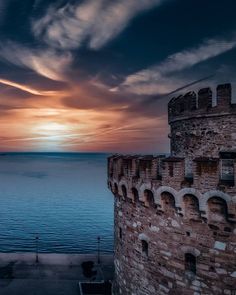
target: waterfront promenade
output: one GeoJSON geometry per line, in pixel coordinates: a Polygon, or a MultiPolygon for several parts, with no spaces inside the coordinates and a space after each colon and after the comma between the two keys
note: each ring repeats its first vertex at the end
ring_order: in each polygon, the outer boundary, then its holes
{"type": "Polygon", "coordinates": [[[113,255],[100,255],[100,264],[98,264],[97,255],[67,254],[38,254],[38,262],[36,262],[36,253],[0,253],[0,295],[63,295],[78,295],[78,281],[92,281],[111,280],[113,277],[113,255]],[[94,262],[94,266],[91,270],[92,276],[88,275],[82,266],[83,262],[87,262],[90,261],[94,262]]]}

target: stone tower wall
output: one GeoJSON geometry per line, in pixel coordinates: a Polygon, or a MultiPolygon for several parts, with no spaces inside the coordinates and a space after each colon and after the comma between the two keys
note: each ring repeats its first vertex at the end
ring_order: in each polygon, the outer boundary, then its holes
{"type": "Polygon", "coordinates": [[[236,294],[236,181],[235,177],[236,165],[236,143],[233,139],[236,132],[236,120],[234,107],[229,100],[231,93],[230,84],[217,86],[217,106],[212,107],[211,89],[207,88],[200,90],[198,97],[192,92],[180,97],[172,99],[169,104],[169,122],[171,126],[171,139],[172,155],[168,157],[162,156],[131,156],[113,155],[108,160],[108,184],[115,197],[115,277],[113,289],[113,294],[147,295],[182,294],[191,295],[236,294]]]}
{"type": "Polygon", "coordinates": [[[198,156],[217,157],[219,156],[219,152],[223,149],[229,150],[235,148],[236,134],[236,105],[232,103],[231,90],[231,84],[225,84],[221,85],[218,85],[216,91],[216,103],[213,107],[213,98],[211,88],[200,89],[197,96],[195,92],[190,92],[172,99],[168,104],[169,122],[171,129],[170,138],[172,155],[186,158],[186,172],[191,174],[193,157],[194,158],[198,156]]]}

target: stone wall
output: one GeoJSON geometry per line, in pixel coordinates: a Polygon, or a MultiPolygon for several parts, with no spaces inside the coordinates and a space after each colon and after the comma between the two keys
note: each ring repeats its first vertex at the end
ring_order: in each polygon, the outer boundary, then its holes
{"type": "Polygon", "coordinates": [[[198,93],[198,96],[193,92],[174,98],[170,101],[168,106],[169,112],[169,122],[171,129],[170,138],[172,155],[186,158],[186,173],[191,174],[193,158],[200,156],[214,157],[218,157],[219,153],[223,148],[227,150],[233,149],[235,147],[236,135],[236,105],[231,103],[231,84],[224,84],[217,87],[217,105],[213,107],[212,100],[212,91],[208,88],[201,89],[198,93]]]}
{"type": "Polygon", "coordinates": [[[171,153],[170,157],[160,156],[130,156],[114,155],[108,159],[108,185],[115,197],[115,277],[113,289],[114,295],[162,295],[166,294],[185,295],[211,295],[215,294],[236,295],[236,180],[235,176],[236,166],[236,106],[231,103],[231,84],[224,84],[217,87],[217,95],[215,104],[210,87],[202,89],[197,94],[191,92],[172,99],[168,105],[169,121],[171,128],[171,153]]]}
{"type": "Polygon", "coordinates": [[[172,157],[113,156],[109,158],[110,175],[117,175],[117,177],[109,177],[108,184],[115,197],[115,269],[114,294],[152,295],[165,294],[232,294],[236,284],[236,211],[235,184],[233,187],[226,185],[226,192],[218,189],[219,177],[219,159],[207,158],[196,158],[194,162],[194,177],[191,183],[184,179],[184,159],[172,157]],[[127,158],[136,165],[130,165],[126,172],[121,175],[114,172],[115,168],[123,166],[122,161],[126,162],[127,158]],[[192,255],[196,261],[195,265],[196,271],[192,271],[187,268],[186,255],[192,255]],[[152,166],[159,172],[153,173],[152,166]],[[143,243],[146,243],[146,250],[143,243]]]}
{"type": "Polygon", "coordinates": [[[234,223],[228,221],[223,209],[223,205],[215,198],[211,199],[209,220],[202,218],[199,209],[196,205],[196,200],[190,195],[185,195],[184,204],[186,214],[181,215],[168,198],[173,198],[169,192],[163,192],[162,197],[165,201],[164,210],[159,210],[152,206],[146,206],[141,202],[133,202],[118,195],[115,199],[115,275],[114,294],[146,295],[169,294],[181,295],[186,294],[208,294],[234,294],[236,286],[236,269],[235,265],[236,247],[236,235],[234,223]],[[189,253],[196,257],[196,273],[187,268],[185,255],[189,253]],[[148,250],[143,249],[143,241],[147,242],[148,250]]]}
{"type": "Polygon", "coordinates": [[[189,170],[191,173],[192,162],[193,158],[202,156],[213,157],[219,157],[219,153],[222,149],[229,150],[233,149],[235,147],[236,137],[236,113],[234,114],[222,115],[215,117],[205,117],[195,118],[180,120],[170,123],[171,127],[171,150],[173,155],[180,157],[184,157],[190,161],[189,170]]]}

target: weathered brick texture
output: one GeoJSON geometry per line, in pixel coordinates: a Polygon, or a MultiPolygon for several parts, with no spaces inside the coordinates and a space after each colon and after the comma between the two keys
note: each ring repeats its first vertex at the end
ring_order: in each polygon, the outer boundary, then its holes
{"type": "Polygon", "coordinates": [[[113,286],[113,293],[127,295],[159,295],[165,294],[188,295],[213,295],[217,294],[236,295],[236,184],[234,174],[236,170],[236,117],[235,106],[231,104],[231,87],[229,83],[217,86],[217,105],[212,108],[212,91],[208,87],[199,91],[197,96],[193,91],[173,99],[169,102],[169,121],[171,128],[171,156],[128,156],[114,155],[108,159],[108,184],[115,197],[115,278],[113,286]]]}

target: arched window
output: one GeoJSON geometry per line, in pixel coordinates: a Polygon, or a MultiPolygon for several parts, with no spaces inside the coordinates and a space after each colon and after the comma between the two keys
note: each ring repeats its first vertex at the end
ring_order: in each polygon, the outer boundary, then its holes
{"type": "Polygon", "coordinates": [[[142,246],[142,253],[147,256],[148,256],[148,242],[145,240],[141,240],[142,246]]]}
{"type": "Polygon", "coordinates": [[[136,202],[139,200],[138,190],[136,188],[132,188],[131,190],[133,198],[133,201],[136,202]]]}
{"type": "Polygon", "coordinates": [[[185,217],[189,219],[193,219],[194,220],[199,219],[200,215],[199,206],[199,202],[196,196],[190,194],[186,194],[183,198],[184,203],[185,217]]]}
{"type": "Polygon", "coordinates": [[[196,274],[196,258],[193,254],[189,253],[186,253],[185,256],[185,270],[194,274],[196,274]]]}
{"type": "Polygon", "coordinates": [[[145,201],[145,205],[150,206],[154,206],[155,202],[154,204],[154,198],[153,194],[151,190],[146,189],[144,192],[144,196],[145,200],[143,201],[145,201]]]}
{"type": "Polygon", "coordinates": [[[175,213],[175,199],[173,195],[171,193],[167,192],[163,192],[161,195],[161,201],[163,209],[165,212],[171,215],[175,213]]]}
{"type": "Polygon", "coordinates": [[[123,228],[119,227],[119,239],[122,240],[122,229],[123,228]]]}
{"type": "Polygon", "coordinates": [[[209,220],[216,222],[225,222],[227,218],[227,204],[225,200],[219,197],[213,197],[208,200],[209,220]]]}
{"type": "Polygon", "coordinates": [[[125,185],[123,185],[121,186],[123,197],[126,198],[127,196],[127,190],[125,185]]]}
{"type": "Polygon", "coordinates": [[[118,186],[116,182],[114,185],[114,194],[118,194],[118,186]]]}

